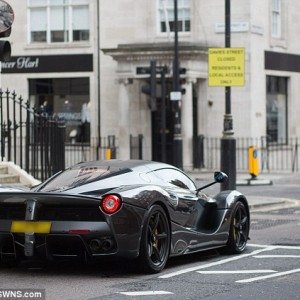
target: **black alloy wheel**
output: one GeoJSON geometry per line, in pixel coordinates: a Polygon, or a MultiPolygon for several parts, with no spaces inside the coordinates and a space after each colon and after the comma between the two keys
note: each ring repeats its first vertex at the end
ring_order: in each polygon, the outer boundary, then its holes
{"type": "Polygon", "coordinates": [[[153,205],[149,210],[148,215],[143,226],[143,230],[140,248],[140,252],[139,259],[141,261],[141,265],[142,270],[148,273],[157,273],[161,271],[164,267],[167,261],[169,255],[170,247],[170,227],[168,219],[166,214],[164,210],[161,206],[157,205],[153,205]]]}
{"type": "Polygon", "coordinates": [[[236,204],[233,211],[231,223],[230,228],[229,237],[226,248],[225,249],[227,253],[236,254],[241,253],[245,250],[248,238],[249,233],[250,225],[249,215],[245,206],[242,202],[238,201],[236,204]]]}

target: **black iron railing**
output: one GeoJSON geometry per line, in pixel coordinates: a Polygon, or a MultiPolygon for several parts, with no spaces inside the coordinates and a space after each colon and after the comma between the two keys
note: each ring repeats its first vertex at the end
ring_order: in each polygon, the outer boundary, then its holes
{"type": "Polygon", "coordinates": [[[65,167],[65,126],[64,121],[53,118],[44,113],[42,109],[35,107],[31,107],[29,101],[24,101],[23,97],[17,97],[16,92],[4,91],[0,90],[0,126],[1,148],[1,161],[12,161],[18,165],[36,178],[44,180],[65,167]]]}
{"type": "MultiPolygon", "coordinates": [[[[263,136],[263,137],[254,138],[246,137],[240,137],[236,138],[236,165],[238,171],[248,171],[248,150],[250,146],[254,146],[257,148],[260,168],[261,172],[269,172],[273,171],[278,172],[298,172],[299,170],[300,152],[298,151],[300,140],[300,138],[279,139],[276,143],[269,141],[268,137],[263,136]]],[[[220,168],[220,137],[211,137],[199,136],[194,141],[194,168],[204,168],[210,170],[215,170],[220,168]]]]}
{"type": "Polygon", "coordinates": [[[143,135],[141,134],[137,135],[139,136],[134,136],[130,135],[130,159],[139,159],[139,160],[143,159],[143,135]]]}

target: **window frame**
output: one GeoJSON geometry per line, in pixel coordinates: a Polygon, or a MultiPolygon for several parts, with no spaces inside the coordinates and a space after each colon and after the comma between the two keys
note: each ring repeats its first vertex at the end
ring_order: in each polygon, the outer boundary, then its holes
{"type": "Polygon", "coordinates": [[[271,0],[271,37],[274,38],[278,39],[282,38],[282,1],[280,0],[271,0]],[[275,30],[276,27],[276,32],[275,30]],[[276,4],[277,2],[277,6],[276,4]]]}
{"type": "MultiPolygon", "coordinates": [[[[267,75],[266,78],[266,126],[267,142],[271,145],[287,145],[288,143],[289,132],[288,127],[288,93],[289,77],[283,76],[271,75],[267,75]],[[279,138],[278,133],[278,123],[277,126],[277,133],[276,140],[272,139],[270,139],[270,137],[268,129],[268,97],[272,95],[276,94],[276,100],[278,96],[279,95],[283,95],[285,96],[284,111],[285,118],[284,123],[284,136],[279,138]],[[279,83],[279,80],[284,80],[285,83],[284,94],[279,91],[276,90],[276,93],[272,93],[273,92],[269,90],[269,84],[270,86],[272,79],[274,83],[274,80],[278,81],[276,85],[277,87],[279,83]]],[[[277,123],[278,121],[278,115],[277,117],[277,123]]]]}
{"type": "MultiPolygon", "coordinates": [[[[192,1],[190,0],[189,1],[189,6],[179,6],[179,3],[182,1],[180,0],[179,0],[178,7],[178,12],[181,10],[188,9],[189,11],[189,19],[183,19],[183,23],[188,20],[189,20],[190,24],[190,30],[188,31],[179,31],[178,29],[178,34],[181,35],[187,35],[187,36],[191,35],[192,29],[192,19],[191,14],[192,8],[191,10],[192,5],[192,1]]],[[[160,1],[162,0],[157,0],[156,3],[156,27],[157,35],[162,36],[166,36],[168,35],[168,31],[163,32],[161,29],[161,25],[160,10],[161,12],[160,1]]],[[[170,29],[170,36],[174,36],[174,31],[171,31],[170,29]]],[[[170,7],[174,12],[174,6],[170,7]]],[[[180,19],[177,20],[180,21],[180,19]]],[[[183,28],[185,26],[184,24],[183,28]]]]}
{"type": "Polygon", "coordinates": [[[90,43],[91,39],[91,24],[89,20],[89,36],[87,40],[74,40],[74,30],[72,22],[73,22],[73,7],[87,7],[89,15],[90,11],[90,2],[84,3],[73,3],[73,0],[66,0],[68,3],[62,4],[51,5],[51,0],[45,0],[46,2],[45,4],[41,4],[33,5],[35,4],[30,4],[30,0],[27,0],[27,17],[28,21],[27,30],[27,41],[29,45],[50,45],[71,44],[86,43],[90,43]],[[68,26],[66,30],[68,33],[68,39],[61,42],[55,42],[51,41],[51,8],[56,8],[66,7],[68,12],[68,26]],[[42,8],[46,9],[47,22],[46,29],[46,41],[36,42],[32,40],[31,32],[32,34],[31,25],[31,11],[35,8],[42,8]]]}

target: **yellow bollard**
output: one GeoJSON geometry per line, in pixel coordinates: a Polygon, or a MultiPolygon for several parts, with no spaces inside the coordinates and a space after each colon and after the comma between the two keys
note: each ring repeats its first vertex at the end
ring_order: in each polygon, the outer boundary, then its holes
{"type": "Polygon", "coordinates": [[[106,160],[110,160],[112,157],[112,149],[109,148],[105,150],[105,158],[106,160]]]}
{"type": "Polygon", "coordinates": [[[248,149],[248,171],[252,178],[253,179],[254,179],[258,176],[260,171],[259,168],[258,150],[257,147],[253,146],[250,146],[248,149]]]}

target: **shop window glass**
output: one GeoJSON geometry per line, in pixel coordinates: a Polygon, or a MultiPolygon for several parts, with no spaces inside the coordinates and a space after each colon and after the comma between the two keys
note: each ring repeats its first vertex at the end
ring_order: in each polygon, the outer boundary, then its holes
{"type": "Polygon", "coordinates": [[[287,142],[287,109],[288,105],[287,100],[287,78],[283,77],[267,76],[267,105],[266,109],[267,113],[267,136],[269,142],[284,144],[287,142]]]}
{"type": "Polygon", "coordinates": [[[66,141],[73,144],[80,143],[90,143],[90,130],[91,114],[90,107],[89,84],[89,78],[56,78],[54,79],[29,79],[29,88],[31,103],[43,110],[47,115],[61,119],[63,119],[66,123],[66,141]]]}

